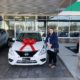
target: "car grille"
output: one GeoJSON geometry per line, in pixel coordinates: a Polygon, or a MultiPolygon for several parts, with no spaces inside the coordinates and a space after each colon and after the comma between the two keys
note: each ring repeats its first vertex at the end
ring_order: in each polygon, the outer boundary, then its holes
{"type": "Polygon", "coordinates": [[[31,52],[33,51],[27,52],[16,51],[20,57],[33,57],[37,52],[38,51],[31,52]]]}

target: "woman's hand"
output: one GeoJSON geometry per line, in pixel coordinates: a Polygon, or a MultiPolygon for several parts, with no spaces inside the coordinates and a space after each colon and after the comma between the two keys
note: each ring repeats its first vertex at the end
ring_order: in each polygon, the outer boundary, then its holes
{"type": "Polygon", "coordinates": [[[47,44],[48,48],[51,48],[52,44],[48,43],[47,44]]]}

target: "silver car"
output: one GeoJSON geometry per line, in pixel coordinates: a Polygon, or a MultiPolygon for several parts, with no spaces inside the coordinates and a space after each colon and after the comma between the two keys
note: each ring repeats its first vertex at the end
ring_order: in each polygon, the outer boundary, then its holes
{"type": "Polygon", "coordinates": [[[0,47],[7,44],[8,42],[8,34],[6,30],[4,29],[0,29],[0,47]]]}

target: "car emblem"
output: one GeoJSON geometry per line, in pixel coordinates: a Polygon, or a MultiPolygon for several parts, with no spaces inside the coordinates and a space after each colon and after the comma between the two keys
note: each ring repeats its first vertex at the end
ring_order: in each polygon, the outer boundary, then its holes
{"type": "Polygon", "coordinates": [[[28,53],[23,54],[26,56],[27,56],[30,54],[28,53]]]}

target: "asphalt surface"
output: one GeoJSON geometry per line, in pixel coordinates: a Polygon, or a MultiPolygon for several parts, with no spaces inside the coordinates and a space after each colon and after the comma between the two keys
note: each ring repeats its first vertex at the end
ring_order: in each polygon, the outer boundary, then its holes
{"type": "Polygon", "coordinates": [[[41,66],[12,66],[8,64],[8,48],[1,48],[0,51],[0,80],[3,79],[4,80],[5,79],[12,78],[10,79],[23,78],[63,78],[67,77],[68,78],[72,78],[72,76],[65,66],[62,61],[58,58],[58,60],[56,68],[52,69],[48,67],[48,63],[45,64],[41,66]]]}

